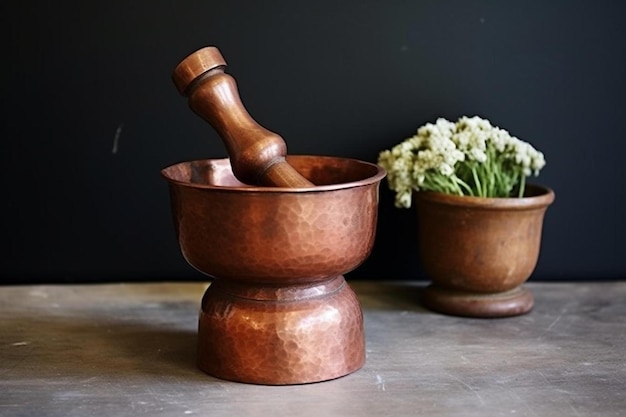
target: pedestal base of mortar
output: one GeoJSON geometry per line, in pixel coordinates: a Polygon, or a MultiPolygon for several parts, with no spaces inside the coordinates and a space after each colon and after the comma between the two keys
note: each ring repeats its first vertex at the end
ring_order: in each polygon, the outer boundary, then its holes
{"type": "Polygon", "coordinates": [[[243,284],[232,280],[215,280],[207,290],[203,298],[199,321],[198,364],[201,369],[211,375],[223,379],[248,383],[272,385],[301,384],[329,380],[350,374],[363,366],[365,359],[365,348],[362,311],[357,297],[341,275],[334,278],[312,284],[281,286],[243,284]]]}

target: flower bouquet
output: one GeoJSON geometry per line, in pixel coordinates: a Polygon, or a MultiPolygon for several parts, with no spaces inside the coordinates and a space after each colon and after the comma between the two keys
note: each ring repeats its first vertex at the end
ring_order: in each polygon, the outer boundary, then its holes
{"type": "Polygon", "coordinates": [[[389,187],[396,192],[395,206],[410,208],[413,191],[435,191],[450,194],[480,197],[524,197],[526,177],[538,174],[545,164],[544,155],[528,143],[510,135],[507,131],[494,126],[488,121],[477,116],[471,117],[463,116],[455,124],[441,117],[434,123],[428,123],[419,128],[416,135],[407,139],[390,149],[379,153],[378,164],[387,170],[389,187]]]}

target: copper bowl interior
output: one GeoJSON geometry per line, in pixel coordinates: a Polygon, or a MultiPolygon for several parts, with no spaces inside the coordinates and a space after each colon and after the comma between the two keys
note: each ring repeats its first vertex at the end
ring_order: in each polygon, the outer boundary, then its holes
{"type": "Polygon", "coordinates": [[[242,184],[233,175],[228,159],[212,159],[182,162],[163,169],[162,175],[169,182],[173,217],[179,244],[183,255],[189,264],[209,276],[261,282],[316,281],[343,274],[353,270],[367,258],[373,246],[377,220],[379,184],[386,174],[382,168],[374,164],[353,159],[323,156],[290,156],[287,161],[317,187],[309,188],[256,187],[242,184]]]}

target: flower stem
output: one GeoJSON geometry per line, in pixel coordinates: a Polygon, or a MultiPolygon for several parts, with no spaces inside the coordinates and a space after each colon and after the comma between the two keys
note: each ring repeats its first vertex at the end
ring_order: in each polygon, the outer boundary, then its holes
{"type": "Polygon", "coordinates": [[[453,178],[456,185],[459,190],[459,195],[464,195],[463,189],[466,191],[467,195],[473,196],[475,194],[474,193],[472,189],[466,182],[459,178],[455,175],[454,175],[450,178],[453,178]]]}
{"type": "Polygon", "coordinates": [[[521,176],[519,190],[518,194],[518,198],[520,198],[524,197],[525,187],[526,177],[523,173],[521,176]]]}
{"type": "Polygon", "coordinates": [[[478,175],[476,171],[476,167],[474,165],[471,170],[477,193],[478,196],[485,197],[485,193],[482,186],[478,175]]]}

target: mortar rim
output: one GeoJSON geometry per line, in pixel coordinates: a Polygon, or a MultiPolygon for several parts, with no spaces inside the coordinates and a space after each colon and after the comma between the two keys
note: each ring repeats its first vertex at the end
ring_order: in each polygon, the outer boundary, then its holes
{"type": "Polygon", "coordinates": [[[196,183],[174,179],[168,172],[177,166],[197,162],[220,162],[229,161],[229,158],[205,158],[176,162],[160,170],[160,174],[168,183],[188,188],[219,191],[224,192],[265,193],[315,193],[319,192],[341,190],[371,185],[379,183],[385,178],[386,174],[385,169],[374,163],[353,158],[335,156],[319,155],[310,155],[291,155],[287,156],[287,160],[297,158],[333,159],[351,162],[376,168],[375,174],[361,180],[345,182],[335,184],[317,185],[313,187],[299,187],[295,188],[283,187],[254,186],[245,184],[228,186],[196,183]]]}

